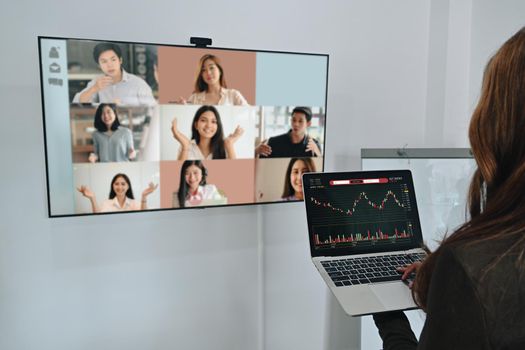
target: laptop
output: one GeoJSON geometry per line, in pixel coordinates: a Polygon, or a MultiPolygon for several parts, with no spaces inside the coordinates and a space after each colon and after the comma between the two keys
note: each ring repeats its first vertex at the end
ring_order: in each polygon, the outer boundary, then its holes
{"type": "Polygon", "coordinates": [[[312,260],[315,266],[346,313],[352,316],[358,316],[395,310],[405,310],[418,308],[412,298],[410,290],[406,282],[401,281],[401,274],[395,268],[425,259],[426,254],[423,248],[422,234],[411,172],[407,170],[380,171],[305,173],[302,178],[312,260]]]}

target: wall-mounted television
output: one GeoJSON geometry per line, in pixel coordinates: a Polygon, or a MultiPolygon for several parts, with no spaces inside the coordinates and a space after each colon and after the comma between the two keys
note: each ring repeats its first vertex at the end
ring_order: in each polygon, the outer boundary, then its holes
{"type": "Polygon", "coordinates": [[[39,49],[49,217],[54,217],[121,212],[228,206],[295,201],[302,200],[301,173],[309,171],[324,171],[326,109],[329,56],[324,54],[222,48],[50,37],[38,37],[39,49]]]}

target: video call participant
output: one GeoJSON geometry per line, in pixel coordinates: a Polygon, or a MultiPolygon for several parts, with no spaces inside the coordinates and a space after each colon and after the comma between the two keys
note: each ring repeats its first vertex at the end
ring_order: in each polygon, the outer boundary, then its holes
{"type": "Polygon", "coordinates": [[[374,319],[383,340],[383,349],[525,349],[525,140],[523,133],[525,126],[525,26],[507,41],[503,45],[488,62],[483,79],[480,99],[473,113],[469,128],[469,139],[477,167],[471,182],[468,197],[470,219],[452,234],[443,240],[435,252],[429,255],[421,265],[411,265],[404,270],[403,278],[417,269],[412,291],[415,301],[426,313],[426,320],[418,343],[403,312],[392,312],[374,315],[374,319]]]}
{"type": "Polygon", "coordinates": [[[302,185],[302,174],[309,172],[315,172],[316,168],[314,162],[311,158],[292,158],[290,161],[286,171],[285,177],[285,181],[283,193],[281,198],[285,201],[300,200],[304,200],[303,190],[302,185]]]}
{"type": "Polygon", "coordinates": [[[191,140],[177,129],[177,117],[172,120],[172,132],[175,139],[179,142],[181,147],[179,153],[178,160],[195,159],[199,160],[208,159],[235,159],[236,155],[234,147],[235,142],[241,137],[244,131],[240,126],[237,126],[233,133],[224,139],[223,127],[219,113],[215,107],[206,105],[199,108],[196,112],[192,122],[191,140]]]}
{"type": "Polygon", "coordinates": [[[196,76],[193,94],[186,100],[181,96],[176,102],[186,104],[184,103],[206,105],[248,105],[246,100],[239,91],[227,88],[225,74],[218,57],[210,54],[205,54],[199,61],[196,76]]]}
{"type": "Polygon", "coordinates": [[[122,173],[118,173],[113,178],[111,182],[110,189],[109,198],[103,201],[102,205],[99,207],[96,200],[95,195],[87,186],[83,185],[76,189],[82,194],[82,195],[90,200],[93,213],[122,211],[147,210],[147,196],[151,194],[159,186],[152,183],[142,192],[141,202],[139,202],[134,199],[131,183],[127,175],[122,173]]]}
{"type": "Polygon", "coordinates": [[[101,103],[95,112],[94,123],[95,130],[92,135],[93,138],[94,152],[90,154],[88,159],[91,163],[100,162],[125,162],[136,158],[136,152],[133,143],[133,138],[131,130],[120,125],[115,104],[109,104],[101,103]]]}
{"type": "Polygon", "coordinates": [[[114,103],[120,105],[128,105],[133,106],[142,105],[151,106],[156,104],[151,88],[143,79],[125,71],[122,67],[122,55],[120,47],[116,44],[112,43],[98,43],[93,50],[93,57],[95,61],[99,66],[103,73],[89,82],[85,89],[75,95],[72,103],[114,103]]]}
{"type": "Polygon", "coordinates": [[[179,190],[173,194],[173,206],[182,208],[190,206],[198,206],[203,204],[203,203],[216,201],[216,204],[226,204],[226,199],[219,191],[215,185],[211,184],[207,184],[207,170],[200,160],[186,160],[181,167],[180,177],[179,190]]]}
{"type": "Polygon", "coordinates": [[[291,117],[291,128],[287,133],[272,137],[258,145],[255,150],[255,155],[261,158],[292,157],[318,157],[322,156],[319,141],[307,135],[307,128],[311,125],[312,113],[310,108],[306,107],[297,107],[293,109],[291,117]]]}

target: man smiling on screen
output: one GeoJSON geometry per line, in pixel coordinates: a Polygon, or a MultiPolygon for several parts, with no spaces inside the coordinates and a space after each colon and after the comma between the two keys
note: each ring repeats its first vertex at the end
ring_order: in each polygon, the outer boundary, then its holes
{"type": "Polygon", "coordinates": [[[111,43],[98,43],[93,50],[93,56],[103,73],[89,82],[85,89],[75,95],[72,103],[113,103],[121,105],[146,105],[150,106],[156,104],[151,88],[143,79],[125,71],[122,67],[122,53],[120,48],[117,44],[111,43]]]}
{"type": "Polygon", "coordinates": [[[291,119],[291,128],[287,133],[272,137],[258,145],[255,150],[255,155],[261,158],[292,157],[318,157],[322,156],[320,145],[318,141],[307,134],[307,128],[311,126],[312,113],[310,108],[306,107],[295,107],[292,112],[291,119]]]}

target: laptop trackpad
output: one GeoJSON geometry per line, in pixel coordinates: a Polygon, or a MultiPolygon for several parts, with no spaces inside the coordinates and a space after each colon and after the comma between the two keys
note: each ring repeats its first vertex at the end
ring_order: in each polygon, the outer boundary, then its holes
{"type": "Polygon", "coordinates": [[[388,283],[374,284],[370,286],[373,292],[384,306],[386,310],[397,310],[409,308],[416,306],[412,298],[410,289],[402,282],[395,282],[393,283],[388,283]]]}

